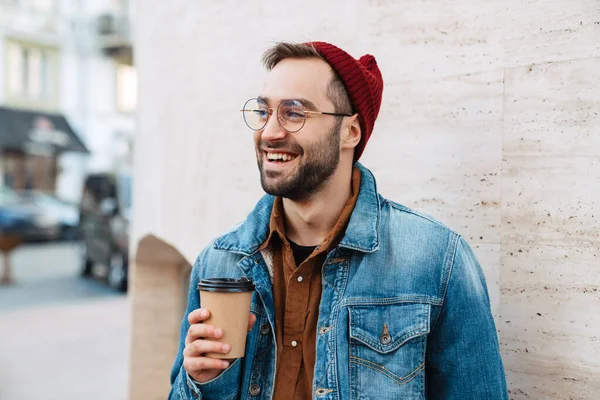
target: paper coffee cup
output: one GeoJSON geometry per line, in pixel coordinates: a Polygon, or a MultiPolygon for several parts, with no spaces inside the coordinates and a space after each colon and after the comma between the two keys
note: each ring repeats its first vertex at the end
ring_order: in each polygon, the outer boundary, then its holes
{"type": "Polygon", "coordinates": [[[210,317],[204,322],[222,329],[223,333],[222,337],[218,339],[206,338],[222,343],[231,344],[231,350],[228,354],[216,353],[207,353],[206,357],[226,359],[243,357],[245,352],[245,346],[248,329],[248,324],[252,294],[254,286],[251,280],[244,278],[238,279],[224,278],[202,279],[197,287],[199,291],[201,307],[210,311],[210,317]]]}

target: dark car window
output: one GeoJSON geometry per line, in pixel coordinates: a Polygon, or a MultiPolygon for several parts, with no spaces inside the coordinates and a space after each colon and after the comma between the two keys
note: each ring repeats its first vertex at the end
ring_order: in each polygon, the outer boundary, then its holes
{"type": "Polygon", "coordinates": [[[106,198],[117,198],[116,188],[116,184],[113,177],[107,176],[90,176],[87,180],[86,185],[86,189],[92,196],[97,203],[101,201],[106,198]]]}

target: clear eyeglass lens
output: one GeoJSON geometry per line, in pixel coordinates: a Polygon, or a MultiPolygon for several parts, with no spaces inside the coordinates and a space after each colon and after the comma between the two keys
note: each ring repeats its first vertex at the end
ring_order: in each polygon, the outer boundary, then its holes
{"type": "Polygon", "coordinates": [[[291,132],[295,132],[301,129],[305,123],[306,115],[304,106],[300,102],[293,100],[281,102],[278,108],[278,116],[280,123],[287,131],[291,132]]]}
{"type": "Polygon", "coordinates": [[[244,106],[243,111],[244,120],[249,127],[254,130],[259,130],[263,128],[266,124],[268,117],[269,113],[267,104],[263,101],[258,99],[249,99],[244,106]]]}

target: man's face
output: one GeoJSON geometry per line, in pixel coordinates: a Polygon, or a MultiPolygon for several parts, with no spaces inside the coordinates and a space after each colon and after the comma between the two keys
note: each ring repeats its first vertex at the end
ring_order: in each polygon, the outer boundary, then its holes
{"type": "Polygon", "coordinates": [[[254,135],[258,165],[260,172],[263,190],[272,195],[297,200],[309,198],[321,189],[337,168],[340,160],[340,125],[333,116],[313,115],[306,119],[306,123],[298,132],[290,133],[283,129],[277,120],[277,108],[282,100],[297,99],[308,100],[315,108],[305,102],[306,110],[335,112],[334,106],[327,96],[328,86],[333,76],[330,66],[320,59],[285,59],[279,63],[269,72],[261,96],[274,111],[263,130],[257,131],[254,135]]]}

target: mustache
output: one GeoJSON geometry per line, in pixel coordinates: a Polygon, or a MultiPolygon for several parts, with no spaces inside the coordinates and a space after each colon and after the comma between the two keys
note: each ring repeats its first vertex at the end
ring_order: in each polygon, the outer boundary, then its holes
{"type": "Polygon", "coordinates": [[[260,140],[258,143],[258,149],[281,150],[285,150],[288,152],[297,154],[301,156],[304,152],[302,147],[296,143],[291,142],[287,141],[267,142],[260,140]]]}

